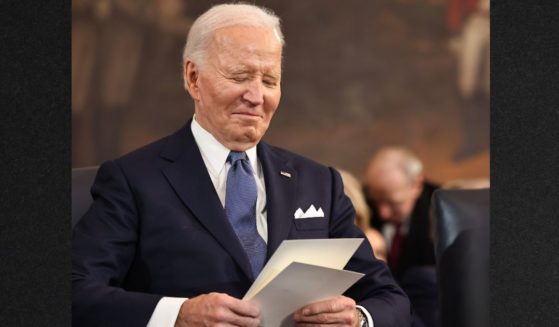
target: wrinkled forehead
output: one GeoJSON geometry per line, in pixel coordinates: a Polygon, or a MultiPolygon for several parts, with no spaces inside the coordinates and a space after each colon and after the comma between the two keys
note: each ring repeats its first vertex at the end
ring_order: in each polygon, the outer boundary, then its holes
{"type": "Polygon", "coordinates": [[[260,27],[241,25],[234,25],[217,29],[212,35],[210,42],[210,48],[233,50],[240,49],[238,50],[266,51],[273,53],[281,53],[282,48],[281,41],[275,29],[270,27],[260,27]]]}
{"type": "Polygon", "coordinates": [[[272,28],[265,28],[241,26],[231,26],[216,30],[211,40],[208,50],[208,55],[210,63],[214,65],[232,67],[232,66],[249,67],[281,75],[282,46],[281,43],[277,38],[272,28]]]}

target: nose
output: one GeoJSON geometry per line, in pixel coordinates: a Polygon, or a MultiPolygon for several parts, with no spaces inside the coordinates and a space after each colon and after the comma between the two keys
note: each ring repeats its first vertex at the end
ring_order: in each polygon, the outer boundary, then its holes
{"type": "Polygon", "coordinates": [[[379,211],[379,215],[383,220],[387,220],[392,216],[392,212],[391,208],[387,205],[380,205],[378,209],[379,211]]]}
{"type": "Polygon", "coordinates": [[[245,101],[249,102],[252,106],[255,106],[262,105],[264,101],[263,87],[261,81],[256,80],[251,82],[247,85],[247,88],[242,97],[245,101]]]}

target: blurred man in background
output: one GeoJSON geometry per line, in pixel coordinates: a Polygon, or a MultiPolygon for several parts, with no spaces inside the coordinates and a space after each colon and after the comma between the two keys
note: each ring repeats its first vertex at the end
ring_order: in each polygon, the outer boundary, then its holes
{"type": "Polygon", "coordinates": [[[435,326],[437,307],[437,291],[434,246],[431,236],[431,227],[429,215],[431,195],[439,186],[425,180],[422,163],[415,155],[405,148],[397,147],[387,147],[379,150],[371,159],[366,172],[366,183],[365,187],[368,201],[373,209],[371,220],[371,225],[381,231],[385,239],[388,252],[388,265],[401,286],[409,297],[414,309],[413,326],[435,326]]]}
{"type": "Polygon", "coordinates": [[[389,266],[396,277],[400,278],[409,267],[420,265],[435,265],[433,242],[430,235],[429,210],[431,195],[438,186],[425,180],[422,162],[407,149],[396,147],[387,147],[379,150],[371,159],[366,174],[366,193],[370,204],[373,209],[371,221],[372,226],[380,230],[384,236],[387,244],[389,266]]]}

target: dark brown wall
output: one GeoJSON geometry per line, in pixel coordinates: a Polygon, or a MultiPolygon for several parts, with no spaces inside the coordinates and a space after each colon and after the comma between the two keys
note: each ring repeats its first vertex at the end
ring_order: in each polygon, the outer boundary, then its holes
{"type": "MultiPolygon", "coordinates": [[[[446,1],[428,1],[302,0],[298,1],[272,0],[255,2],[273,9],[281,18],[287,43],[282,86],[283,94],[279,109],[265,138],[268,142],[294,151],[324,163],[348,170],[361,179],[370,154],[382,145],[407,145],[425,161],[427,176],[441,182],[458,178],[489,177],[489,98],[481,96],[465,99],[460,96],[456,85],[457,65],[456,58],[449,47],[450,34],[446,25],[446,1]]],[[[180,67],[181,53],[188,27],[192,19],[218,1],[115,1],[108,7],[100,9],[97,1],[74,1],[73,16],[73,167],[96,165],[168,134],[181,127],[193,113],[192,102],[182,87],[180,67]]]]}

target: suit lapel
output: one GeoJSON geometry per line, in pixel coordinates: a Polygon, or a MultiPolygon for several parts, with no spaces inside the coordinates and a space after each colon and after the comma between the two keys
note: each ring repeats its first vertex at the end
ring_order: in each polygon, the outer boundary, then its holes
{"type": "Polygon", "coordinates": [[[195,141],[191,131],[189,123],[177,133],[170,137],[167,145],[160,155],[169,162],[162,169],[163,173],[182,201],[191,211],[194,216],[234,259],[249,278],[254,279],[248,258],[226,216],[195,141]]]}
{"type": "Polygon", "coordinates": [[[290,162],[271,147],[264,142],[260,142],[258,146],[258,155],[262,165],[264,175],[266,190],[266,197],[268,232],[268,241],[267,250],[269,259],[284,239],[286,239],[292,224],[293,216],[293,209],[296,197],[297,173],[293,167],[291,167],[290,162]]]}

